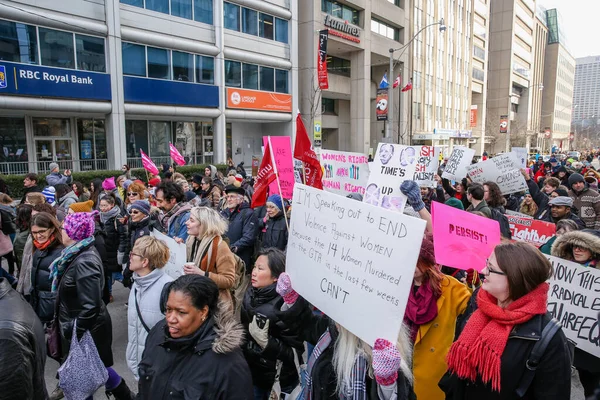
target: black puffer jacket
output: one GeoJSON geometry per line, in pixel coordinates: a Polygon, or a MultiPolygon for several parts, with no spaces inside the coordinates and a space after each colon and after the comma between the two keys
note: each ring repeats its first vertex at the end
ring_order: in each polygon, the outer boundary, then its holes
{"type": "Polygon", "coordinates": [[[285,251],[287,246],[288,238],[288,231],[283,212],[279,212],[274,218],[269,218],[265,223],[261,220],[259,223],[259,230],[266,229],[262,234],[262,239],[261,248],[268,248],[273,247],[285,251]]]}
{"type": "MultiPolygon", "coordinates": [[[[281,331],[276,313],[280,310],[284,300],[276,291],[276,283],[259,289],[250,286],[246,292],[243,300],[241,312],[241,321],[246,331],[247,341],[243,348],[245,357],[251,371],[254,385],[264,389],[270,389],[273,385],[275,380],[277,360],[281,360],[287,367],[282,369],[281,382],[282,388],[294,388],[298,383],[298,374],[295,367],[293,349],[290,345],[293,337],[282,338],[281,331]],[[263,315],[269,319],[269,340],[267,346],[264,350],[258,345],[250,334],[248,328],[256,314],[263,315]]],[[[302,354],[304,346],[297,346],[302,342],[296,337],[297,351],[302,354]]]]}
{"type": "Polygon", "coordinates": [[[56,293],[51,293],[51,288],[50,273],[49,269],[51,264],[55,259],[59,258],[61,253],[64,248],[59,242],[55,242],[53,245],[43,250],[36,249],[33,254],[31,276],[32,289],[31,298],[31,303],[34,310],[42,322],[50,322],[54,314],[56,293]]]}
{"type": "Polygon", "coordinates": [[[65,267],[65,272],[61,279],[58,292],[59,300],[59,320],[63,349],[63,357],[68,356],[74,323],[77,318],[77,334],[80,339],[86,330],[90,331],[101,359],[106,367],[113,366],[113,359],[111,347],[112,343],[112,328],[110,316],[102,299],[102,291],[104,284],[104,273],[101,258],[93,244],[80,251],[70,264],[65,267]]]}
{"type": "Polygon", "coordinates": [[[127,238],[127,226],[118,221],[121,217],[120,214],[117,216],[109,219],[103,223],[101,221],[101,227],[105,235],[106,261],[105,267],[107,272],[121,272],[122,268],[118,261],[118,254],[119,252],[125,255],[128,243],[127,238]]]}
{"type": "Polygon", "coordinates": [[[127,247],[124,253],[124,260],[127,264],[123,271],[123,285],[131,289],[133,272],[129,268],[129,255],[135,244],[136,240],[144,236],[148,236],[155,229],[161,231],[160,223],[151,216],[149,216],[138,222],[129,221],[127,229],[127,242],[126,240],[127,247]]]}
{"type": "Polygon", "coordinates": [[[153,327],[147,338],[144,352],[139,367],[139,391],[138,398],[146,400],[181,399],[244,400],[253,400],[253,392],[250,371],[240,349],[244,334],[241,324],[235,321],[232,310],[226,305],[221,304],[220,312],[209,317],[195,333],[189,336],[175,339],[171,338],[168,332],[166,320],[162,320],[153,327]]]}
{"type": "Polygon", "coordinates": [[[237,249],[236,254],[245,262],[247,271],[252,270],[252,258],[254,250],[254,245],[257,237],[258,229],[258,221],[256,216],[247,203],[243,203],[234,210],[228,209],[221,213],[229,222],[229,227],[226,233],[232,249],[237,249]]]}

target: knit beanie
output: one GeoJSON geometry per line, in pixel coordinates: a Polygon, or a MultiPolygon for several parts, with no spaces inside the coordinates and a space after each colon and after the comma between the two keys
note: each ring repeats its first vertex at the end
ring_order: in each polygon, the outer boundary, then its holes
{"type": "Polygon", "coordinates": [[[276,206],[279,210],[284,210],[283,205],[282,199],[280,195],[278,194],[272,194],[274,195],[270,195],[267,200],[267,203],[271,203],[276,206]]]}
{"type": "Polygon", "coordinates": [[[148,181],[148,185],[151,186],[155,187],[159,185],[161,182],[160,178],[156,177],[154,178],[153,178],[148,181]]]}
{"type": "Polygon", "coordinates": [[[52,186],[47,186],[42,192],[46,199],[46,202],[52,204],[55,202],[55,188],[52,186]]]}
{"type": "Polygon", "coordinates": [[[567,197],[569,196],[567,191],[563,189],[560,189],[560,188],[553,191],[555,192],[560,196],[567,197]]]}
{"type": "Polygon", "coordinates": [[[237,187],[241,187],[243,181],[243,177],[239,174],[237,174],[233,177],[235,178],[232,184],[237,187]]]}
{"type": "Polygon", "coordinates": [[[428,265],[432,265],[436,264],[434,252],[434,248],[433,239],[432,235],[428,234],[423,238],[420,250],[419,256],[419,260],[428,265]]]}
{"type": "Polygon", "coordinates": [[[464,211],[464,207],[461,201],[453,197],[451,197],[444,203],[447,205],[464,211]]]}
{"type": "Polygon", "coordinates": [[[65,218],[63,225],[64,230],[71,239],[78,242],[94,235],[95,225],[94,217],[98,214],[98,210],[90,213],[86,212],[82,212],[73,214],[68,214],[65,218]]]}
{"type": "Polygon", "coordinates": [[[585,182],[585,180],[583,176],[581,174],[577,173],[574,173],[569,176],[568,181],[569,186],[571,187],[575,184],[581,182],[585,182]]]}
{"type": "Polygon", "coordinates": [[[198,174],[194,174],[192,178],[192,182],[197,184],[200,185],[201,185],[203,176],[198,174]]]}
{"type": "Polygon", "coordinates": [[[105,179],[102,184],[102,188],[107,191],[111,191],[115,189],[116,188],[115,179],[114,177],[110,177],[105,179]]]}
{"type": "Polygon", "coordinates": [[[87,201],[83,202],[78,202],[71,204],[69,208],[73,210],[75,213],[86,212],[92,212],[92,210],[94,203],[91,199],[87,201]]]}
{"type": "Polygon", "coordinates": [[[129,186],[133,183],[133,181],[129,179],[128,179],[124,181],[122,185],[125,191],[126,190],[127,190],[129,186]]]}
{"type": "Polygon", "coordinates": [[[128,207],[128,211],[130,212],[135,209],[146,215],[150,215],[151,208],[150,203],[146,200],[136,200],[128,207]]]}

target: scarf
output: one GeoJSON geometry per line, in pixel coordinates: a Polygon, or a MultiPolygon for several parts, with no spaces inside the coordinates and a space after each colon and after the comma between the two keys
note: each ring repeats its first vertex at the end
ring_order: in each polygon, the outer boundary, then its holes
{"type": "Polygon", "coordinates": [[[438,314],[437,303],[437,299],[428,281],[424,281],[418,288],[416,291],[412,290],[410,291],[404,318],[405,323],[411,328],[411,338],[414,343],[415,340],[420,326],[429,322],[436,318],[438,314]]]}
{"type": "Polygon", "coordinates": [[[529,293],[503,308],[497,305],[497,299],[484,290],[480,290],[477,297],[478,310],[473,313],[459,338],[450,348],[447,359],[449,369],[461,378],[475,382],[479,375],[486,385],[491,381],[492,389],[499,393],[501,389],[501,358],[510,334],[514,326],[527,322],[536,315],[545,314],[547,310],[547,301],[549,284],[544,282],[529,293]]]}
{"type": "Polygon", "coordinates": [[[33,244],[37,250],[38,250],[42,251],[46,249],[52,244],[53,244],[56,238],[56,234],[52,234],[49,239],[45,242],[44,243],[40,243],[35,239],[33,240],[33,244]]]}
{"type": "Polygon", "coordinates": [[[161,225],[163,226],[165,230],[169,230],[169,222],[172,217],[178,212],[179,212],[181,208],[187,206],[187,203],[176,203],[171,210],[168,211],[161,216],[160,217],[159,216],[161,225]]]}
{"type": "Polygon", "coordinates": [[[62,251],[61,256],[54,260],[49,267],[50,273],[49,279],[52,281],[51,288],[51,292],[56,292],[58,288],[58,284],[63,275],[66,268],[74,259],[79,253],[94,244],[95,240],[94,235],[73,244],[62,251]]]}
{"type": "Polygon", "coordinates": [[[211,249],[214,245],[218,246],[221,240],[220,237],[214,236],[206,236],[199,240],[197,238],[190,235],[186,244],[188,262],[194,262],[202,271],[207,271],[211,265],[216,263],[216,259],[212,260],[212,253],[211,249]],[[213,243],[214,239],[219,239],[214,244],[213,243]],[[206,252],[206,257],[203,256],[206,252]]]}
{"type": "Polygon", "coordinates": [[[100,220],[102,224],[106,224],[111,218],[115,218],[119,216],[121,211],[119,207],[115,205],[112,209],[106,212],[100,212],[100,220]]]}

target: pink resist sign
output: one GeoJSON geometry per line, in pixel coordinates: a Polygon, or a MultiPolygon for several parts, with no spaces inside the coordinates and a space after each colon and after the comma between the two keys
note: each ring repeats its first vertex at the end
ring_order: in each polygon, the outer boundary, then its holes
{"type": "MultiPolygon", "coordinates": [[[[291,145],[291,139],[287,136],[271,136],[272,153],[275,160],[283,198],[290,199],[293,197],[293,189],[295,181],[291,145]]],[[[269,194],[275,194],[279,193],[277,181],[275,180],[269,185],[269,194]]],[[[263,146],[266,146],[269,137],[264,136],[263,139],[263,146]]]]}
{"type": "Polygon", "coordinates": [[[432,202],[432,216],[435,258],[438,264],[463,270],[472,269],[480,272],[486,267],[486,260],[491,254],[496,245],[500,243],[501,239],[499,223],[494,220],[476,215],[436,202],[432,202]]]}

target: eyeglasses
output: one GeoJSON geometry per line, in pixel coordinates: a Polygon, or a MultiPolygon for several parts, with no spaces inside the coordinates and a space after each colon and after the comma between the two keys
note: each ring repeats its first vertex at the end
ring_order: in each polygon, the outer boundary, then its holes
{"type": "Polygon", "coordinates": [[[127,195],[130,196],[139,196],[139,193],[135,192],[128,192],[127,195]]]}
{"type": "Polygon", "coordinates": [[[589,251],[589,249],[581,246],[575,245],[573,246],[573,250],[582,251],[589,251]]]}
{"type": "Polygon", "coordinates": [[[141,259],[142,259],[146,258],[141,255],[136,253],[130,252],[130,253],[129,257],[132,258],[134,256],[136,256],[140,258],[141,259]]]}
{"type": "Polygon", "coordinates": [[[494,270],[491,268],[492,264],[490,262],[488,258],[486,261],[486,267],[489,273],[491,273],[506,276],[506,273],[502,272],[503,271],[498,271],[494,270]]]}
{"type": "MultiPolygon", "coordinates": [[[[39,231],[31,231],[32,236],[42,236],[46,234],[49,230],[49,227],[48,229],[44,229],[39,231]]],[[[62,227],[61,228],[62,230],[62,227]]]]}

